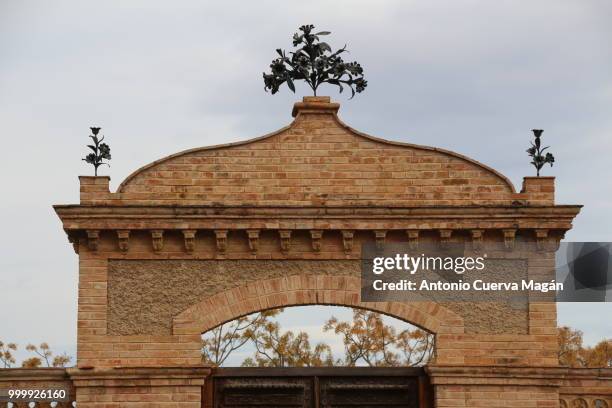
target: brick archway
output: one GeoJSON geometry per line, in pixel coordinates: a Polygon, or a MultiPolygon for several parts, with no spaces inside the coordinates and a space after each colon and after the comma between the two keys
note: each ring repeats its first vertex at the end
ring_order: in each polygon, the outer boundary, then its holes
{"type": "Polygon", "coordinates": [[[217,294],[201,300],[176,316],[173,321],[173,335],[181,335],[203,333],[221,324],[258,311],[291,306],[316,305],[329,305],[353,307],[379,312],[415,325],[434,334],[462,334],[464,330],[463,318],[434,302],[413,302],[409,303],[393,302],[360,302],[360,279],[356,277],[324,275],[311,276],[295,275],[287,277],[255,281],[217,294]]]}
{"type": "MultiPolygon", "coordinates": [[[[550,375],[559,378],[556,330],[556,305],[531,302],[524,308],[491,307],[485,303],[439,304],[428,302],[360,302],[360,265],[362,244],[401,243],[413,249],[425,244],[444,245],[453,242],[477,249],[492,243],[498,265],[521,261],[528,277],[548,282],[555,265],[554,248],[570,228],[581,206],[555,204],[554,177],[525,177],[519,193],[502,174],[469,158],[446,150],[383,140],[363,134],[345,125],[337,116],[339,105],[324,97],[308,97],[294,105],[293,123],[277,132],[245,142],[190,150],[151,163],[127,178],[116,192],[110,192],[108,177],[80,177],[80,203],[54,206],[79,257],[78,368],[71,371],[80,407],[101,408],[110,400],[126,406],[181,401],[177,406],[192,407],[202,401],[202,385],[210,370],[201,365],[200,334],[220,324],[260,310],[301,305],[338,305],[376,311],[416,325],[436,335],[435,363],[428,368],[439,407],[473,406],[472,396],[482,396],[481,406],[495,399],[508,407],[522,407],[526,401],[516,401],[516,395],[527,395],[539,405],[557,406],[561,382],[551,385],[550,375]],[[139,388],[126,392],[126,387],[151,387],[145,393],[139,388]]],[[[576,398],[567,389],[567,398],[576,398]]]]}

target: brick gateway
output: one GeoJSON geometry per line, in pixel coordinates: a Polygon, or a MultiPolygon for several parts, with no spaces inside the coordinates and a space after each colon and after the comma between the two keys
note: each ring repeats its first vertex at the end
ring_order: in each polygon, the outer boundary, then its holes
{"type": "MultiPolygon", "coordinates": [[[[359,252],[362,242],[406,242],[415,248],[422,243],[468,242],[477,247],[484,242],[498,246],[500,255],[512,247],[532,278],[545,278],[554,265],[554,252],[581,206],[554,204],[554,177],[526,177],[519,193],[505,176],[478,162],[446,150],[382,140],[360,133],[341,122],[336,114],[340,106],[325,97],[307,97],[293,107],[294,122],[279,131],[250,141],[190,150],[163,158],[132,173],[114,193],[109,190],[109,177],[80,177],[80,204],[54,206],[79,260],[78,340],[77,367],[53,374],[74,388],[79,407],[201,407],[203,391],[216,377],[200,363],[200,334],[242,315],[268,308],[315,304],[360,307],[387,314],[425,328],[436,335],[436,360],[425,368],[436,407],[504,406],[509,407],[612,407],[612,382],[610,370],[572,370],[557,366],[556,304],[532,302],[521,311],[494,304],[473,304],[468,307],[434,303],[360,302],[359,252]],[[516,248],[518,240],[538,244],[536,253],[516,248]]],[[[35,380],[36,373],[20,370],[0,371],[0,383],[35,380]]]]}

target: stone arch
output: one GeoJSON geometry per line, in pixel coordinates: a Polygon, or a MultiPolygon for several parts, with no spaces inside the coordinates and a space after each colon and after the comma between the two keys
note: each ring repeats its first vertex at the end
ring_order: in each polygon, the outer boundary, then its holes
{"type": "Polygon", "coordinates": [[[329,305],[353,307],[379,312],[415,325],[434,334],[464,334],[464,320],[453,312],[434,302],[360,302],[360,281],[359,277],[322,275],[294,275],[292,276],[254,281],[242,286],[236,287],[201,300],[176,316],[173,321],[173,334],[180,335],[203,333],[221,324],[258,311],[292,306],[315,305],[329,305]]]}

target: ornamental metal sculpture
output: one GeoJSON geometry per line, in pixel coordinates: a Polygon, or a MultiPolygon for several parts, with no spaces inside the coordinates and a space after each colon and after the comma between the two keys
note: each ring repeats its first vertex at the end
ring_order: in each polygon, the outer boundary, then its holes
{"type": "Polygon", "coordinates": [[[289,89],[295,93],[295,80],[303,80],[310,86],[316,97],[318,88],[323,82],[338,86],[340,94],[347,86],[352,91],[351,99],[356,93],[360,93],[367,87],[367,82],[363,76],[363,70],[360,64],[356,62],[345,62],[340,55],[347,51],[345,46],[334,53],[327,42],[320,41],[319,37],[329,35],[330,31],[322,31],[313,33],[314,25],[304,25],[298,28],[302,33],[295,33],[293,37],[293,47],[300,47],[296,51],[290,52],[288,56],[284,50],[276,49],[279,57],[273,60],[270,66],[271,70],[269,74],[263,73],[266,93],[269,89],[273,95],[278,91],[280,86],[286,82],[289,89]]]}
{"type": "Polygon", "coordinates": [[[89,137],[93,140],[94,145],[87,145],[92,151],[92,153],[89,153],[85,158],[81,159],[94,166],[95,176],[97,176],[97,170],[100,165],[105,164],[110,167],[110,165],[103,160],[111,160],[110,148],[108,144],[102,143],[105,137],[98,138],[98,134],[101,128],[99,127],[90,127],[92,133],[89,137]]]}
{"type": "Polygon", "coordinates": [[[532,159],[531,164],[536,168],[538,178],[540,175],[540,171],[544,165],[548,163],[552,167],[555,160],[553,154],[547,152],[544,156],[544,151],[551,146],[548,146],[541,148],[541,136],[544,130],[540,129],[531,129],[535,137],[535,141],[531,143],[531,147],[526,150],[528,154],[532,159]]]}

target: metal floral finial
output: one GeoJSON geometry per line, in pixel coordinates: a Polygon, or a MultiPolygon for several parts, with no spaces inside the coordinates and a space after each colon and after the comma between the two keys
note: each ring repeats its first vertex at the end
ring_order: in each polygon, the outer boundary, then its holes
{"type": "Polygon", "coordinates": [[[107,162],[104,162],[104,160],[111,160],[110,148],[108,144],[102,143],[105,137],[98,138],[98,134],[101,129],[100,127],[90,127],[92,133],[89,137],[93,140],[94,145],[87,145],[93,152],[88,154],[85,158],[81,159],[94,166],[95,176],[98,176],[97,171],[99,166],[103,164],[110,166],[107,162]]]}
{"type": "Polygon", "coordinates": [[[279,57],[273,60],[270,66],[271,73],[263,75],[266,91],[270,90],[273,95],[278,91],[280,86],[286,82],[290,90],[295,93],[294,80],[303,80],[311,87],[316,97],[318,88],[323,82],[338,86],[341,94],[345,86],[350,88],[352,94],[351,98],[357,93],[361,92],[367,87],[367,82],[363,76],[363,70],[358,62],[345,62],[340,55],[347,51],[345,46],[334,53],[328,43],[320,41],[319,37],[329,35],[330,31],[322,31],[313,33],[314,25],[304,25],[298,28],[302,33],[295,33],[293,37],[293,46],[298,48],[287,56],[284,50],[276,49],[279,57]]]}
{"type": "Polygon", "coordinates": [[[548,163],[552,167],[555,160],[553,154],[547,152],[544,156],[544,151],[551,146],[548,146],[541,148],[541,136],[544,130],[540,129],[532,129],[533,134],[534,132],[535,140],[531,143],[531,147],[526,150],[528,154],[532,159],[531,164],[536,168],[538,178],[540,175],[540,171],[544,165],[548,163]]]}

